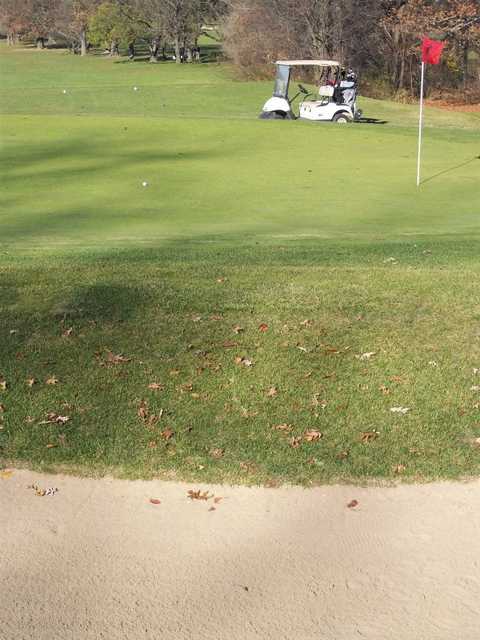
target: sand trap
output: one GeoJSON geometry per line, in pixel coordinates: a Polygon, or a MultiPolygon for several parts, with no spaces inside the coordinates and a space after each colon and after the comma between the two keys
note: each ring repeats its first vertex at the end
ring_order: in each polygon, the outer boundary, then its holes
{"type": "Polygon", "coordinates": [[[3,640],[134,639],[177,640],[248,640],[252,638],[283,640],[350,640],[356,638],[418,640],[478,640],[480,625],[480,481],[466,484],[448,483],[390,488],[325,487],[305,490],[297,488],[266,489],[211,487],[171,483],[80,479],[16,471],[10,479],[0,479],[0,636],[3,640]],[[187,500],[188,489],[205,488],[224,499],[218,503],[187,500]],[[59,487],[54,497],[38,497],[26,486],[33,482],[42,487],[59,487]],[[360,504],[351,510],[346,506],[353,498],[360,504]],[[150,497],[162,500],[160,505],[150,504],[150,497]]]}

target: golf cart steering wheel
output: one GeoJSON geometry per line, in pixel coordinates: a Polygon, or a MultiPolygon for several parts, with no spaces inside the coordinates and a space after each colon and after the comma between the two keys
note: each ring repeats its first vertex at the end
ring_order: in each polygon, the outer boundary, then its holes
{"type": "Polygon", "coordinates": [[[309,92],[308,91],[302,84],[298,84],[298,86],[302,94],[303,93],[304,95],[308,95],[309,92]]]}

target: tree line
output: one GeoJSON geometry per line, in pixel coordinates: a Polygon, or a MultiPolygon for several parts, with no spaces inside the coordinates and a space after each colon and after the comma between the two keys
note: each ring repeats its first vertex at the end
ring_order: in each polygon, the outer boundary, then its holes
{"type": "Polygon", "coordinates": [[[199,36],[208,26],[218,24],[225,12],[226,4],[221,0],[0,0],[0,21],[6,33],[8,44],[16,44],[20,39],[33,38],[39,48],[43,48],[50,34],[58,34],[68,43],[72,51],[83,56],[88,54],[91,45],[104,47],[113,55],[119,55],[120,47],[127,48],[131,55],[135,53],[135,45],[140,39],[148,42],[151,62],[157,60],[167,44],[173,46],[176,62],[180,63],[189,59],[196,48],[199,36]]]}
{"type": "Polygon", "coordinates": [[[151,61],[159,60],[166,46],[173,47],[176,63],[192,60],[198,52],[198,39],[202,33],[211,35],[213,26],[220,37],[224,53],[243,75],[256,78],[271,74],[271,63],[280,58],[337,58],[379,86],[385,85],[398,93],[413,93],[417,91],[421,39],[425,35],[445,40],[447,44],[441,67],[432,72],[437,85],[468,90],[480,86],[480,0],[33,0],[0,0],[0,21],[11,45],[21,38],[35,38],[38,47],[43,47],[50,33],[60,33],[75,51],[87,56],[90,44],[104,47],[112,55],[118,55],[122,46],[134,57],[136,43],[147,40],[151,61]]]}

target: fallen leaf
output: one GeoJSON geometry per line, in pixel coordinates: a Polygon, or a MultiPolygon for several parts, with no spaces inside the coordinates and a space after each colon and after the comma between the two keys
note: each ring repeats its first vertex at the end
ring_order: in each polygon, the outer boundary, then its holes
{"type": "Polygon", "coordinates": [[[363,432],[361,434],[361,442],[364,443],[368,443],[374,440],[378,437],[379,433],[375,430],[371,431],[363,432]]]}
{"type": "Polygon", "coordinates": [[[0,413],[4,413],[6,410],[6,408],[4,404],[0,403],[0,413]]]}
{"type": "Polygon", "coordinates": [[[51,376],[51,377],[46,379],[45,384],[50,385],[54,385],[58,384],[59,380],[55,377],[57,376],[51,376]]]}
{"type": "Polygon", "coordinates": [[[212,506],[207,510],[210,512],[215,511],[216,509],[216,508],[212,506]]]}
{"type": "Polygon", "coordinates": [[[339,452],[336,457],[338,458],[336,459],[342,460],[347,459],[349,455],[349,451],[347,450],[346,450],[339,452]]]}
{"type": "Polygon", "coordinates": [[[356,499],[352,499],[347,505],[348,508],[351,509],[357,507],[359,503],[356,499]]]}
{"type": "Polygon", "coordinates": [[[10,335],[13,335],[19,332],[18,331],[17,329],[11,329],[9,332],[10,335]]]}
{"type": "Polygon", "coordinates": [[[55,444],[50,443],[46,445],[47,450],[48,449],[55,448],[58,446],[55,444]]]}
{"type": "Polygon", "coordinates": [[[210,454],[213,458],[218,459],[222,458],[224,454],[224,449],[220,448],[215,448],[210,451],[210,454]]]}
{"type": "Polygon", "coordinates": [[[31,388],[32,387],[36,384],[37,380],[34,378],[30,378],[26,380],[26,382],[27,386],[31,388]]]}
{"type": "Polygon", "coordinates": [[[473,368],[473,374],[475,375],[480,373],[480,368],[473,368]]]}
{"type": "Polygon", "coordinates": [[[158,448],[157,447],[157,442],[155,441],[150,441],[147,446],[152,449],[158,448]]]}
{"type": "Polygon", "coordinates": [[[356,358],[362,361],[365,360],[367,360],[371,358],[376,355],[376,352],[366,352],[359,355],[357,355],[356,358]]]}
{"type": "Polygon", "coordinates": [[[192,500],[202,500],[206,501],[210,499],[215,496],[209,494],[208,490],[203,492],[202,491],[198,489],[199,490],[189,490],[187,493],[188,498],[192,500]]]}
{"type": "Polygon", "coordinates": [[[161,501],[158,499],[154,498],[150,498],[149,502],[152,504],[157,505],[161,504],[161,501]]]}
{"type": "Polygon", "coordinates": [[[73,331],[73,327],[70,327],[62,333],[62,337],[70,337],[72,335],[73,331]]]}
{"type": "Polygon", "coordinates": [[[163,430],[160,435],[161,435],[162,439],[166,440],[166,441],[170,440],[173,436],[174,435],[174,431],[172,429],[168,428],[167,428],[163,430]]]}
{"type": "Polygon", "coordinates": [[[5,391],[7,388],[7,382],[5,380],[1,380],[3,381],[0,381],[0,390],[1,390],[5,391]]]}
{"type": "Polygon", "coordinates": [[[235,363],[239,365],[242,365],[248,367],[252,367],[254,363],[253,361],[247,358],[238,356],[236,357],[235,358],[235,363]]]}
{"type": "Polygon", "coordinates": [[[224,498],[220,496],[217,497],[215,497],[213,501],[216,504],[220,503],[220,501],[224,498]]]}
{"type": "Polygon", "coordinates": [[[382,394],[386,395],[390,394],[390,389],[384,385],[381,385],[379,388],[379,389],[382,393],[382,394]]]}
{"type": "Polygon", "coordinates": [[[312,429],[306,431],[303,436],[304,440],[308,442],[314,442],[319,440],[324,436],[321,432],[317,430],[312,429]]]}
{"type": "Polygon", "coordinates": [[[13,470],[5,469],[4,470],[0,470],[0,478],[4,479],[8,479],[12,477],[13,473],[14,473],[13,470]]]}
{"type": "Polygon", "coordinates": [[[303,439],[299,436],[294,437],[290,438],[289,443],[292,448],[298,448],[300,445],[302,440],[303,439]]]}
{"type": "Polygon", "coordinates": [[[404,378],[400,377],[402,376],[394,375],[389,378],[390,382],[403,383],[405,382],[404,378]]]}
{"type": "Polygon", "coordinates": [[[107,349],[106,356],[106,360],[100,363],[106,365],[114,365],[131,362],[131,358],[127,357],[122,354],[115,354],[107,349]]]}
{"type": "Polygon", "coordinates": [[[162,390],[164,389],[164,385],[160,383],[156,382],[153,382],[149,384],[148,387],[150,390],[162,390]]]}
{"type": "Polygon", "coordinates": [[[180,371],[176,369],[172,369],[174,370],[170,370],[169,375],[173,377],[179,375],[180,371]]]}
{"type": "Polygon", "coordinates": [[[300,322],[300,325],[306,327],[311,327],[313,325],[313,321],[309,319],[305,319],[304,321],[300,322]]]}
{"type": "Polygon", "coordinates": [[[393,470],[395,474],[400,474],[404,472],[406,468],[406,466],[402,464],[399,464],[395,466],[393,470]]]}
{"type": "Polygon", "coordinates": [[[271,429],[285,432],[291,432],[293,428],[292,425],[288,424],[285,423],[285,424],[274,425],[271,429]]]}
{"type": "Polygon", "coordinates": [[[264,332],[266,332],[268,329],[269,328],[267,324],[265,323],[261,323],[258,327],[259,331],[264,332]]]}
{"type": "Polygon", "coordinates": [[[277,387],[270,387],[268,390],[266,395],[269,397],[275,397],[278,395],[278,391],[277,387]]]}
{"type": "Polygon", "coordinates": [[[399,413],[403,415],[407,414],[410,410],[410,408],[406,407],[391,407],[390,410],[393,413],[399,413]]]}
{"type": "Polygon", "coordinates": [[[239,325],[235,325],[233,328],[233,330],[235,334],[239,334],[245,330],[239,325]]]}
{"type": "Polygon", "coordinates": [[[236,347],[237,345],[237,343],[233,341],[226,341],[223,343],[223,347],[227,349],[236,347]]]}
{"type": "Polygon", "coordinates": [[[474,385],[470,387],[470,390],[476,392],[480,391],[480,386],[478,385],[474,385]]]}
{"type": "Polygon", "coordinates": [[[438,363],[435,361],[432,360],[428,362],[429,365],[434,367],[438,367],[438,363]]]}
{"type": "Polygon", "coordinates": [[[472,440],[472,444],[477,447],[480,447],[480,437],[477,437],[472,440]]]}

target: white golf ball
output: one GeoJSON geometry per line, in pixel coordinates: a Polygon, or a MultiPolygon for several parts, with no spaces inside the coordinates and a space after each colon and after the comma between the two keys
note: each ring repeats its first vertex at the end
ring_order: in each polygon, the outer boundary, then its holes
{"type": "Polygon", "coordinates": [[[138,91],[138,87],[135,86],[134,89],[134,91],[138,91]]]}
{"type": "Polygon", "coordinates": [[[148,186],[148,182],[147,181],[143,181],[142,184],[143,187],[147,187],[148,186]]]}
{"type": "Polygon", "coordinates": [[[64,94],[68,93],[67,92],[64,88],[63,93],[64,94]]]}

